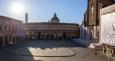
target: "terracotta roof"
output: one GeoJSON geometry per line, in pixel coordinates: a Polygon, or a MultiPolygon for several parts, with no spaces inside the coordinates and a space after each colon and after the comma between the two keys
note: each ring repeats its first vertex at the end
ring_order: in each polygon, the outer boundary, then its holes
{"type": "Polygon", "coordinates": [[[79,24],[75,23],[45,23],[42,22],[38,23],[23,23],[26,25],[78,25],[79,27],[79,24]]]}
{"type": "Polygon", "coordinates": [[[9,20],[7,21],[18,21],[22,22],[22,21],[12,18],[5,16],[1,16],[0,14],[0,18],[4,19],[8,19],[5,21],[9,20]]]}
{"type": "Polygon", "coordinates": [[[78,32],[79,30],[80,29],[76,30],[40,30],[30,29],[32,30],[27,30],[27,31],[40,32],[61,32],[59,31],[64,32],[66,31],[67,32],[78,32]]]}

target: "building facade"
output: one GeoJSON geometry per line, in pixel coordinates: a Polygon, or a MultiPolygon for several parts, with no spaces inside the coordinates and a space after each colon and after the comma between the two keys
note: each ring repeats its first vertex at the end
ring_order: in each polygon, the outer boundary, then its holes
{"type": "Polygon", "coordinates": [[[24,39],[24,35],[22,23],[21,21],[7,17],[3,16],[0,16],[0,46],[5,46],[11,44],[15,44],[23,40],[24,39]]]}
{"type": "Polygon", "coordinates": [[[68,23],[60,23],[60,21],[56,14],[57,13],[55,13],[53,18],[52,18],[50,22],[46,22],[36,23],[24,23],[24,30],[26,33],[26,39],[68,39],[75,38],[79,37],[79,32],[80,34],[79,29],[79,25],[78,24],[68,23]]]}
{"type": "Polygon", "coordinates": [[[28,14],[26,13],[25,19],[26,23],[22,23],[22,21],[11,18],[4,16],[0,16],[0,47],[8,45],[10,45],[18,43],[26,39],[30,39],[28,40],[35,39],[67,39],[76,38],[80,36],[79,34],[80,32],[79,28],[79,24],[67,23],[60,23],[60,21],[56,14],[57,13],[55,13],[53,18],[52,18],[50,22],[33,23],[28,23],[28,14]]]}
{"type": "Polygon", "coordinates": [[[114,58],[115,54],[115,4],[108,6],[100,10],[100,21],[101,19],[100,24],[100,28],[101,26],[100,33],[100,38],[99,43],[101,47],[102,45],[102,49],[103,51],[102,52],[106,55],[112,57],[113,56],[114,58]]]}
{"type": "Polygon", "coordinates": [[[86,39],[87,37],[91,40],[94,39],[99,40],[99,33],[100,29],[99,31],[100,27],[99,24],[100,26],[100,9],[101,9],[110,5],[114,4],[115,2],[114,0],[88,0],[87,10],[86,11],[84,15],[84,19],[83,24],[85,27],[84,26],[86,34],[84,35],[87,35],[86,39]]]}

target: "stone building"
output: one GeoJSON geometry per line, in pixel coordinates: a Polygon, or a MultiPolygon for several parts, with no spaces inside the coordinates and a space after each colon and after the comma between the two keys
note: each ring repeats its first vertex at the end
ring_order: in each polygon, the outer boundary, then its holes
{"type": "Polygon", "coordinates": [[[102,47],[102,52],[109,57],[114,57],[115,55],[115,4],[114,4],[112,5],[111,5],[101,9],[100,12],[100,37],[99,41],[98,45],[99,43],[98,48],[99,46],[102,47]]]}
{"type": "Polygon", "coordinates": [[[0,16],[0,46],[3,46],[11,44],[17,44],[15,43],[19,42],[24,39],[24,34],[23,30],[22,21],[21,21],[7,17],[3,16],[0,16]]]}
{"type": "Polygon", "coordinates": [[[52,18],[50,22],[46,22],[36,23],[24,23],[24,30],[26,33],[26,39],[68,39],[75,38],[79,37],[79,25],[78,24],[68,23],[60,23],[60,21],[56,14],[57,13],[55,13],[53,18],[52,18]]]}
{"type": "Polygon", "coordinates": [[[101,9],[110,5],[114,4],[115,2],[114,0],[88,0],[88,2],[87,9],[84,15],[84,19],[83,24],[84,22],[83,26],[84,25],[86,29],[85,33],[86,32],[85,36],[86,34],[89,39],[94,39],[98,40],[99,38],[99,32],[100,26],[99,28],[100,22],[100,9],[101,9]]]}
{"type": "Polygon", "coordinates": [[[28,23],[28,14],[26,13],[25,19],[26,23],[22,23],[22,21],[11,18],[4,16],[0,16],[0,47],[4,47],[3,46],[15,44],[22,41],[26,39],[66,39],[75,38],[79,37],[79,26],[78,24],[68,23],[60,23],[60,21],[56,14],[57,13],[55,13],[53,18],[52,18],[50,22],[33,23],[28,23]]]}

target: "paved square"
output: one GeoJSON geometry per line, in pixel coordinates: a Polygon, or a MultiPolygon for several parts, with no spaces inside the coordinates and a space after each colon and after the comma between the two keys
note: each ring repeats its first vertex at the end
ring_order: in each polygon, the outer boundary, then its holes
{"type": "Polygon", "coordinates": [[[88,48],[84,48],[86,47],[82,45],[71,40],[32,40],[34,41],[29,41],[19,44],[12,46],[2,49],[0,49],[0,61],[108,61],[107,58],[102,55],[98,54],[96,57],[94,53],[95,51],[93,50],[88,48]]]}

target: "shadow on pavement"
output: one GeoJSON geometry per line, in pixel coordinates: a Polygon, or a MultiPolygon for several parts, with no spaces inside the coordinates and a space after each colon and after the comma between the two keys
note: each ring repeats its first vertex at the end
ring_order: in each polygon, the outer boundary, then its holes
{"type": "MultiPolygon", "coordinates": [[[[74,53],[70,51],[68,49],[66,50],[65,48],[72,48],[72,47],[83,47],[84,48],[85,46],[82,45],[71,40],[33,40],[33,41],[24,42],[20,44],[14,45],[13,46],[10,46],[0,50],[0,61],[35,61],[35,59],[33,57],[35,57],[35,56],[37,57],[38,55],[36,53],[39,53],[40,56],[40,53],[43,53],[41,54],[41,58],[42,56],[49,56],[49,58],[51,53],[53,53],[54,52],[54,55],[52,54],[51,56],[53,57],[53,56],[58,56],[59,55],[59,56],[66,57],[66,54],[67,56],[71,55],[70,56],[72,56],[75,55],[76,53],[74,53]],[[56,51],[55,49],[57,49],[63,53],[59,53],[57,52],[57,53],[55,53],[56,51]],[[46,51],[48,50],[50,53],[47,54],[45,55],[43,55],[44,54],[47,53],[46,51]],[[37,49],[38,51],[42,51],[42,52],[36,52],[36,50],[34,50],[34,49],[37,49]],[[35,48],[30,51],[30,49],[29,48],[35,48]],[[61,50],[58,49],[58,48],[62,48],[61,50]],[[67,53],[65,53],[65,55],[64,55],[65,50],[67,53]],[[63,55],[59,55],[59,54],[63,54],[63,55]],[[58,55],[55,55],[55,54],[58,54],[58,55]],[[53,52],[52,50],[54,50],[53,52]],[[31,51],[33,51],[32,53],[31,51]],[[68,53],[69,55],[67,55],[68,53]],[[38,49],[38,48],[40,48],[38,49]],[[64,48],[64,49],[63,48],[64,48]],[[35,51],[35,52],[34,52],[35,51]]],[[[42,61],[42,60],[38,60],[38,61],[42,61]]]]}
{"type": "Polygon", "coordinates": [[[87,47],[83,45],[75,42],[76,41],[68,40],[35,40],[33,41],[25,42],[25,43],[21,45],[24,47],[31,47],[44,49],[47,48],[51,48],[49,49],[53,48],[57,48],[68,47],[84,47],[82,48],[87,47]]]}

